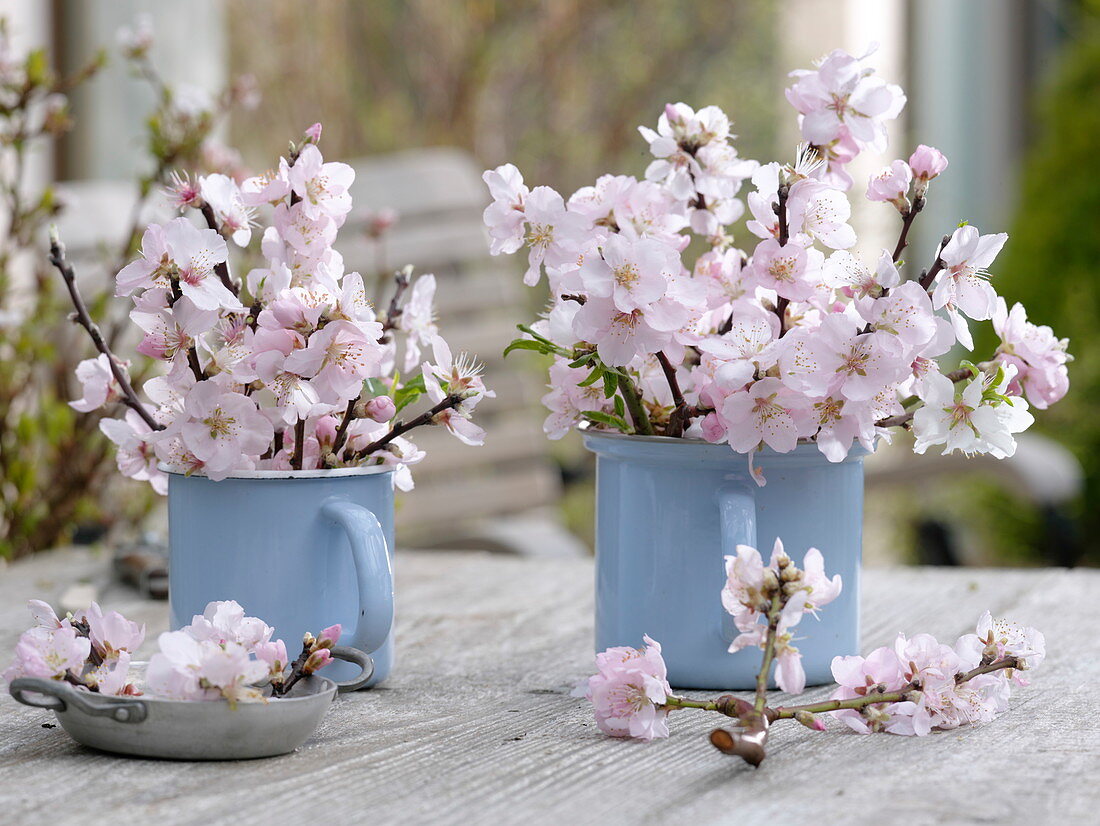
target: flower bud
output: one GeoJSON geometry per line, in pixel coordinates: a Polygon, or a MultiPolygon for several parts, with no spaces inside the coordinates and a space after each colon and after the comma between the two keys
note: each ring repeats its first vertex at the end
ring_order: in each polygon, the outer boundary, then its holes
{"type": "Polygon", "coordinates": [[[331,663],[333,659],[330,652],[327,648],[320,648],[309,655],[302,668],[303,674],[312,674],[331,663]]]}
{"type": "Polygon", "coordinates": [[[390,421],[396,414],[396,407],[392,398],[388,396],[378,396],[367,401],[364,407],[365,416],[379,423],[385,423],[390,421]]]}
{"type": "Polygon", "coordinates": [[[318,639],[315,644],[318,649],[323,648],[332,648],[338,641],[342,632],[342,626],[338,623],[322,630],[318,639]]]}
{"type": "Polygon", "coordinates": [[[795,713],[794,719],[799,723],[807,728],[817,731],[825,731],[825,726],[822,720],[813,714],[807,711],[799,711],[795,713]]]}
{"type": "Polygon", "coordinates": [[[933,179],[943,172],[948,167],[948,160],[941,152],[933,147],[920,144],[910,157],[908,163],[914,177],[917,181],[927,182],[933,179]]]}
{"type": "Polygon", "coordinates": [[[312,649],[316,641],[316,639],[313,634],[307,631],[303,636],[302,640],[305,647],[312,649]]]}
{"type": "Polygon", "coordinates": [[[318,122],[312,125],[306,129],[304,134],[308,141],[315,144],[319,142],[322,130],[322,124],[318,122]]]}

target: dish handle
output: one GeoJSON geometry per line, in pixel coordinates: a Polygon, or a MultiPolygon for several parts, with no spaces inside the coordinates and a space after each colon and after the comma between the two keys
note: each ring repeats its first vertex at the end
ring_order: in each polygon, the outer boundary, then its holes
{"type": "Polygon", "coordinates": [[[89,692],[78,692],[65,683],[53,680],[23,677],[10,681],[9,692],[13,698],[24,705],[52,710],[59,713],[67,710],[69,706],[85,715],[109,717],[119,723],[139,723],[146,719],[148,712],[146,703],[131,699],[121,700],[111,699],[89,692]]]}
{"type": "Polygon", "coordinates": [[[331,654],[334,658],[358,665],[362,670],[358,676],[351,680],[336,682],[338,692],[343,693],[355,691],[365,686],[372,677],[374,672],[374,663],[372,658],[364,652],[356,648],[348,646],[336,646],[331,649],[331,654]]]}

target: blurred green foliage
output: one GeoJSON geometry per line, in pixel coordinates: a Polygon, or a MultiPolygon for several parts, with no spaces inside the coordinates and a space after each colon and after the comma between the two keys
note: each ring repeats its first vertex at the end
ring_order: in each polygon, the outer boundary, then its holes
{"type": "Polygon", "coordinates": [[[783,80],[777,69],[775,0],[701,0],[686,4],[659,0],[379,0],[369,3],[334,0],[305,9],[298,0],[231,0],[229,7],[232,71],[255,73],[266,105],[234,126],[233,139],[248,158],[268,158],[284,149],[275,136],[323,119],[326,155],[347,158],[420,146],[445,145],[467,148],[486,166],[513,161],[529,182],[546,183],[566,193],[607,172],[641,175],[650,156],[635,127],[641,122],[654,125],[666,102],[682,100],[694,106],[719,104],[733,119],[740,153],[745,157],[772,156],[783,80]]]}
{"type": "Polygon", "coordinates": [[[1075,360],[1070,366],[1071,391],[1063,401],[1036,416],[1036,428],[1055,437],[1075,453],[1087,472],[1086,491],[1080,514],[1086,558],[1095,564],[1100,559],[1100,423],[1096,410],[1100,402],[1100,190],[1095,172],[1100,140],[1100,2],[1085,3],[1082,24],[1074,30],[1061,63],[1040,96],[1034,121],[1038,131],[1024,168],[1018,209],[1003,256],[997,261],[996,285],[1009,303],[1023,302],[1033,323],[1050,325],[1059,337],[1068,337],[1075,360]]]}

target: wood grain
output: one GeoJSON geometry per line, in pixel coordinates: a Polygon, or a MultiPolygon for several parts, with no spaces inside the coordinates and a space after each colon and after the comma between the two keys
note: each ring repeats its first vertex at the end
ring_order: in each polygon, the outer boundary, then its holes
{"type": "MultiPolygon", "coordinates": [[[[0,823],[52,823],[91,811],[98,822],[178,824],[287,822],[318,819],[327,823],[818,823],[1094,823],[1100,795],[1093,773],[1100,762],[1100,644],[1096,635],[1100,573],[1094,571],[870,569],[864,578],[864,646],[888,643],[895,633],[926,631],[949,639],[970,629],[982,609],[1042,628],[1050,655],[1029,689],[1017,689],[1010,712],[991,724],[917,738],[858,736],[835,727],[818,734],[792,724],[774,728],[768,761],[755,771],[716,752],[704,740],[716,718],[683,711],[672,720],[672,738],[648,745],[611,740],[598,734],[586,703],[567,696],[591,663],[591,561],[518,559],[467,553],[403,553],[398,557],[398,660],[393,677],[382,689],[339,698],[315,738],[299,752],[282,758],[229,764],[177,763],[115,758],[76,746],[59,728],[42,728],[53,716],[0,697],[0,823]],[[304,790],[316,790],[328,800],[316,814],[298,814],[304,790]]],[[[52,600],[72,581],[101,579],[104,563],[83,552],[61,550],[0,571],[0,640],[5,656],[27,620],[22,604],[31,595],[52,600]]],[[[103,600],[149,623],[151,635],[165,626],[165,608],[115,587],[103,600]]]]}

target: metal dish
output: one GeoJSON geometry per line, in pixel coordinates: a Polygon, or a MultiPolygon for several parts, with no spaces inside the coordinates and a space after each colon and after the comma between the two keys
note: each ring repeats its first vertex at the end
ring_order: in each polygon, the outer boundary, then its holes
{"type": "Polygon", "coordinates": [[[106,696],[82,690],[58,681],[33,678],[17,678],[8,685],[11,695],[22,704],[53,710],[60,725],[74,740],[88,747],[119,754],[178,760],[231,760],[270,757],[295,751],[315,732],[338,691],[353,690],[369,679],[374,667],[368,656],[354,649],[336,647],[333,655],[363,665],[364,671],[359,679],[340,686],[326,678],[315,675],[300,680],[287,696],[265,703],[240,703],[232,709],[227,702],[182,701],[143,696],[135,697],[106,696]]]}

